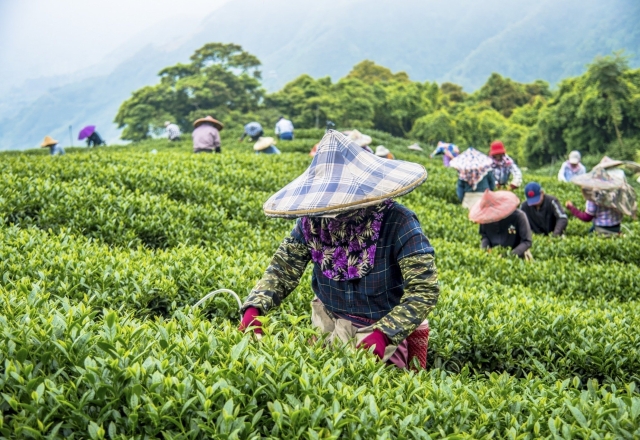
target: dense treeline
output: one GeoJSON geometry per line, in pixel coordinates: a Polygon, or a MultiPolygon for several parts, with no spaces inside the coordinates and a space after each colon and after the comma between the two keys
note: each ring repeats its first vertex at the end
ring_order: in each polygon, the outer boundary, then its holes
{"type": "Polygon", "coordinates": [[[512,156],[531,166],[540,166],[563,157],[571,150],[577,149],[586,154],[611,154],[622,159],[633,159],[640,146],[640,69],[630,69],[626,58],[620,53],[595,59],[582,76],[564,79],[554,91],[541,79],[528,84],[519,83],[494,72],[479,90],[468,94],[457,84],[412,81],[405,72],[394,72],[367,59],[356,65],[349,74],[335,82],[328,77],[318,79],[303,74],[289,83],[280,91],[268,95],[261,86],[260,61],[236,44],[209,43],[196,51],[188,64],[179,64],[163,69],[159,74],[161,83],[137,90],[120,108],[115,120],[123,131],[123,139],[138,141],[160,133],[165,120],[176,121],[184,131],[190,131],[192,120],[209,113],[233,127],[256,119],[270,127],[279,114],[288,115],[298,128],[322,127],[325,120],[333,120],[340,127],[372,128],[431,144],[441,140],[454,142],[463,147],[472,146],[485,149],[492,140],[499,138],[505,142],[512,156]]]}

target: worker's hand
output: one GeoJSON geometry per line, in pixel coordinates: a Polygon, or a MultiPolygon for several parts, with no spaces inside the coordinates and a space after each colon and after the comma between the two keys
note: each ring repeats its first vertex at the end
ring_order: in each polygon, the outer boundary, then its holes
{"type": "Polygon", "coordinates": [[[379,329],[375,329],[372,333],[363,339],[357,347],[367,350],[371,347],[375,346],[373,352],[377,357],[381,359],[384,357],[385,349],[389,342],[389,340],[385,334],[379,329]]]}
{"type": "Polygon", "coordinates": [[[565,204],[566,208],[570,209],[574,207],[573,203],[571,201],[567,201],[565,204]]]}
{"type": "Polygon", "coordinates": [[[512,190],[514,190],[518,188],[519,187],[513,184],[510,184],[509,187],[512,190]]]}
{"type": "Polygon", "coordinates": [[[258,335],[262,335],[263,331],[261,327],[262,323],[256,318],[260,315],[260,310],[254,307],[248,307],[245,311],[239,327],[239,330],[243,332],[247,330],[250,327],[258,327],[253,329],[254,333],[258,335]]]}
{"type": "Polygon", "coordinates": [[[491,253],[492,252],[492,248],[486,248],[487,253],[491,253]]]}

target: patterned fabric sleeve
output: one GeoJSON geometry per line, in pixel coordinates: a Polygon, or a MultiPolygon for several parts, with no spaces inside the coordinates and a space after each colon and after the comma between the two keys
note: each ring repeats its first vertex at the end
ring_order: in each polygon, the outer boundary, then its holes
{"type": "Polygon", "coordinates": [[[258,308],[264,314],[272,308],[280,305],[282,301],[296,288],[310,258],[310,253],[307,246],[294,238],[293,234],[285,238],[274,255],[261,280],[259,280],[242,306],[242,313],[250,306],[258,308]]]}
{"type": "Polygon", "coordinates": [[[439,293],[439,288],[437,280],[437,272],[433,254],[419,254],[399,260],[399,262],[404,281],[404,294],[400,303],[387,315],[376,323],[373,327],[381,330],[394,344],[398,344],[408,337],[426,318],[438,301],[439,293]]]}
{"type": "Polygon", "coordinates": [[[437,302],[439,294],[439,287],[437,281],[437,272],[435,264],[435,252],[422,230],[419,222],[414,214],[406,217],[405,222],[399,230],[395,246],[396,256],[402,274],[404,293],[400,303],[374,325],[373,328],[379,328],[395,345],[401,342],[408,336],[424,321],[437,302]]]}
{"type": "Polygon", "coordinates": [[[511,185],[515,186],[516,187],[520,187],[522,184],[522,175],[521,171],[518,166],[514,163],[512,163],[511,168],[511,172],[512,178],[511,185]]]}

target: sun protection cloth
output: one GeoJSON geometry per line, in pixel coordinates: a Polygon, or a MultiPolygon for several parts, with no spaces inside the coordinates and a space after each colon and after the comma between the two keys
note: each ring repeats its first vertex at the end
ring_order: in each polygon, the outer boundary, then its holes
{"type": "Polygon", "coordinates": [[[41,143],[41,148],[49,147],[53,145],[58,144],[58,141],[47,135],[47,137],[46,135],[42,144],[41,143]]]}
{"type": "Polygon", "coordinates": [[[491,145],[489,155],[492,156],[500,154],[506,154],[506,151],[504,145],[501,141],[494,141],[491,145]]]}
{"type": "Polygon", "coordinates": [[[581,186],[583,195],[586,200],[594,202],[597,205],[616,210],[626,215],[635,217],[637,210],[636,194],[634,188],[628,184],[624,178],[618,178],[605,168],[599,168],[597,167],[589,173],[574,177],[570,182],[581,186]]]}
{"type": "Polygon", "coordinates": [[[392,152],[382,145],[378,145],[380,146],[377,146],[375,151],[375,155],[381,157],[386,157],[392,152]]]}
{"type": "Polygon", "coordinates": [[[220,131],[224,128],[224,125],[219,121],[208,115],[204,118],[201,118],[196,120],[194,123],[194,127],[197,127],[203,123],[208,122],[212,124],[220,131]]]}
{"type": "Polygon", "coordinates": [[[303,217],[301,223],[303,235],[310,249],[311,258],[313,262],[320,265],[324,276],[337,281],[352,280],[362,278],[370,272],[373,266],[381,227],[386,211],[394,204],[390,199],[381,204],[351,211],[335,218],[311,217],[303,217]]]}
{"type": "Polygon", "coordinates": [[[264,150],[268,148],[272,145],[276,145],[274,138],[272,137],[260,137],[253,147],[254,151],[260,151],[264,150]]]}
{"type": "Polygon", "coordinates": [[[449,166],[457,170],[459,175],[459,179],[467,182],[475,190],[477,185],[492,169],[493,161],[490,157],[471,147],[450,161],[449,166]]]}
{"type": "Polygon", "coordinates": [[[480,201],[475,204],[469,211],[469,219],[475,223],[486,224],[499,221],[511,215],[518,207],[520,203],[519,199],[514,193],[507,191],[493,191],[486,190],[480,201]]]}
{"type": "Polygon", "coordinates": [[[573,151],[571,151],[569,155],[568,162],[573,165],[577,165],[581,160],[581,153],[575,150],[573,151]]]}
{"type": "Polygon", "coordinates": [[[423,150],[417,143],[413,143],[415,144],[412,144],[407,147],[409,150],[416,151],[423,151],[423,150]]]}
{"type": "Polygon", "coordinates": [[[372,140],[370,136],[362,134],[362,133],[357,130],[353,130],[349,132],[348,133],[348,138],[359,146],[361,147],[365,147],[371,144],[372,140]]]}
{"type": "Polygon", "coordinates": [[[263,207],[265,214],[270,217],[280,217],[291,218],[307,216],[325,216],[377,204],[387,199],[398,197],[413,190],[427,179],[427,173],[424,167],[418,164],[399,160],[392,161],[378,157],[365,151],[341,133],[330,129],[324,136],[309,167],[304,173],[268,199],[263,207]]]}
{"type": "Polygon", "coordinates": [[[527,204],[530,206],[535,205],[539,203],[541,198],[542,189],[539,183],[535,182],[531,182],[526,185],[524,190],[526,198],[527,204]]]}

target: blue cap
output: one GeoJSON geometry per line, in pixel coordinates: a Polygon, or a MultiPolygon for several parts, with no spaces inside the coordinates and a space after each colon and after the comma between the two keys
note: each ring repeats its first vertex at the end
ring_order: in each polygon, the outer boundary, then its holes
{"type": "Polygon", "coordinates": [[[542,189],[539,183],[535,182],[529,182],[525,187],[524,191],[527,202],[529,206],[538,204],[540,202],[542,189]]]}

